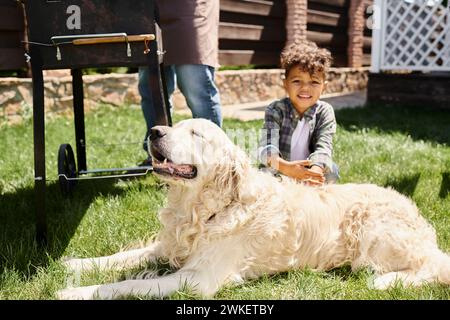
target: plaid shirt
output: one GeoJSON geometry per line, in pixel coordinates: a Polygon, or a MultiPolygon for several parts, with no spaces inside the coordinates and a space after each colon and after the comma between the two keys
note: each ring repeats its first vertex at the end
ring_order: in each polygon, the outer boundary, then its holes
{"type": "MultiPolygon", "coordinates": [[[[298,123],[301,118],[288,97],[271,103],[265,111],[265,120],[259,145],[259,159],[262,164],[267,165],[267,157],[276,154],[280,155],[284,159],[290,161],[291,157],[291,145],[292,135],[298,123]]],[[[333,136],[336,131],[336,122],[333,108],[330,104],[319,100],[304,113],[304,117],[309,127],[310,146],[309,144],[310,155],[308,158],[314,164],[322,167],[329,171],[332,166],[332,144],[333,136]]]]}

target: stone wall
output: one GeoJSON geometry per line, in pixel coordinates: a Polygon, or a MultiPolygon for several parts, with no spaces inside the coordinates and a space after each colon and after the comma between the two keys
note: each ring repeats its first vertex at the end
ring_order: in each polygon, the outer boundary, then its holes
{"type": "MultiPolygon", "coordinates": [[[[222,71],[216,72],[216,82],[220,91],[223,108],[231,105],[278,99],[285,95],[282,82],[283,70],[277,69],[262,69],[258,70],[222,71]]],[[[99,104],[109,104],[117,106],[140,103],[140,98],[137,88],[138,74],[108,74],[106,75],[89,75],[83,76],[85,103],[85,107],[87,111],[99,104]]],[[[0,123],[16,123],[24,119],[32,117],[32,84],[31,79],[15,78],[0,78],[0,123]]],[[[46,72],[44,79],[46,117],[60,114],[71,113],[73,100],[72,93],[71,77],[69,71],[64,72],[58,71],[46,72]]],[[[328,79],[329,83],[326,94],[337,93],[347,93],[364,89],[367,87],[368,68],[335,68],[330,70],[328,79]]],[[[176,91],[173,97],[175,109],[186,108],[186,103],[181,93],[176,91]]]]}

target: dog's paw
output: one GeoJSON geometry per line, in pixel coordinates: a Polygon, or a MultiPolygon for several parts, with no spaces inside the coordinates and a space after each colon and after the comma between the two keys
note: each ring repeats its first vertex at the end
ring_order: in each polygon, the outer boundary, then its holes
{"type": "Polygon", "coordinates": [[[402,278],[400,273],[395,272],[392,272],[378,276],[373,283],[373,287],[378,290],[386,290],[391,288],[402,282],[402,278]]]}
{"type": "Polygon", "coordinates": [[[74,288],[69,288],[61,290],[56,293],[57,298],[60,300],[93,300],[96,296],[97,290],[99,287],[99,285],[95,285],[93,286],[82,287],[74,288]]]}

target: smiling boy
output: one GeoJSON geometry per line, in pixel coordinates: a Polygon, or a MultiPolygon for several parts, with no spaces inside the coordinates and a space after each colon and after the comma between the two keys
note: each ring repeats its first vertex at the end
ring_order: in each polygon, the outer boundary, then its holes
{"type": "Polygon", "coordinates": [[[330,183],[335,182],[339,176],[337,167],[332,160],[332,149],[333,137],[336,131],[336,122],[332,105],[318,99],[327,86],[326,75],[332,60],[330,52],[326,49],[318,48],[315,43],[308,41],[299,43],[295,43],[286,48],[281,55],[281,65],[285,72],[284,87],[289,97],[271,103],[266,110],[262,136],[259,152],[260,160],[263,164],[271,167],[280,173],[312,185],[321,185],[325,182],[330,183]]]}

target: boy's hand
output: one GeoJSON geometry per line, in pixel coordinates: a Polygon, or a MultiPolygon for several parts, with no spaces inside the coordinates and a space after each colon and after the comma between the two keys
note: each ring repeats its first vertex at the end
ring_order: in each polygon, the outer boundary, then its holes
{"type": "Polygon", "coordinates": [[[325,181],[322,168],[318,166],[312,166],[311,168],[312,162],[309,160],[300,160],[296,161],[287,161],[282,165],[280,167],[282,173],[295,179],[300,180],[304,182],[309,185],[316,186],[321,186],[325,181]]]}
{"type": "Polygon", "coordinates": [[[322,179],[318,182],[319,181],[313,181],[307,180],[306,183],[310,185],[316,185],[321,186],[325,182],[324,171],[322,168],[316,165],[314,165],[310,167],[310,170],[318,173],[321,174],[322,179]]]}
{"type": "Polygon", "coordinates": [[[278,156],[269,159],[269,165],[283,174],[290,177],[304,182],[309,185],[314,186],[321,186],[325,181],[323,169],[318,166],[312,166],[312,162],[309,160],[287,161],[278,156]]]}

